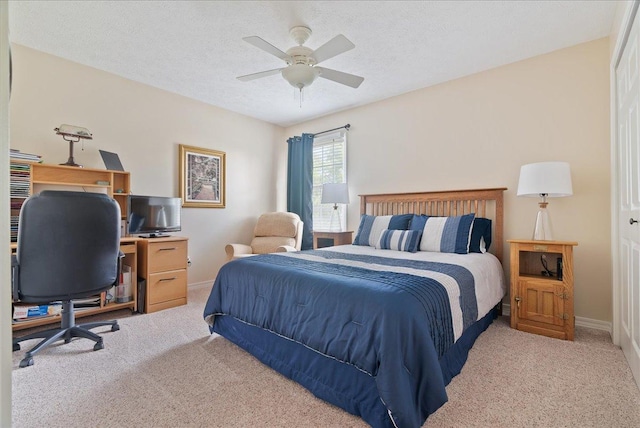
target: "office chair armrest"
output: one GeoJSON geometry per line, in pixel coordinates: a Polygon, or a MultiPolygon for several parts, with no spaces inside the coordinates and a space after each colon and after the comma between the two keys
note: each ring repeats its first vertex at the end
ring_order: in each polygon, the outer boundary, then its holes
{"type": "Polygon", "coordinates": [[[12,253],[11,258],[11,280],[12,300],[18,300],[18,293],[19,271],[19,266],[16,255],[12,253]]]}

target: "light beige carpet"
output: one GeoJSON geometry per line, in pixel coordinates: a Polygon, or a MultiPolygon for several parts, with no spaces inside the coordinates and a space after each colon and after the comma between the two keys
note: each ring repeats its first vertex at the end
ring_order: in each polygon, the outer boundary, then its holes
{"type": "MultiPolygon", "coordinates": [[[[263,427],[364,427],[363,421],[316,398],[302,387],[278,374],[223,338],[210,336],[201,315],[209,290],[201,287],[189,290],[189,305],[152,314],[130,316],[124,311],[119,313],[121,330],[113,333],[104,328],[105,349],[93,353],[91,341],[78,340],[43,351],[35,357],[35,365],[24,369],[17,368],[25,350],[36,341],[29,341],[13,357],[13,423],[15,427],[263,427]]],[[[510,330],[507,318],[500,318],[478,339],[461,374],[447,388],[450,401],[427,420],[426,427],[640,427],[640,395],[621,351],[613,345],[607,333],[578,328],[575,342],[567,342],[510,330]]]]}

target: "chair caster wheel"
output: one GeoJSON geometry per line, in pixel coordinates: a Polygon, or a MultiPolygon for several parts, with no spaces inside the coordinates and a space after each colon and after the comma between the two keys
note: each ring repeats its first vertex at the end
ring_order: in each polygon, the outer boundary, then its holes
{"type": "Polygon", "coordinates": [[[26,357],[20,362],[19,367],[22,368],[26,367],[31,366],[34,364],[33,357],[26,357]]]}
{"type": "Polygon", "coordinates": [[[104,345],[102,341],[101,341],[99,342],[98,342],[94,345],[93,350],[95,351],[99,350],[104,349],[104,345]]]}
{"type": "Polygon", "coordinates": [[[14,352],[20,350],[21,348],[19,343],[13,343],[13,347],[12,351],[14,352]]]}
{"type": "Polygon", "coordinates": [[[111,329],[112,333],[113,332],[120,330],[120,326],[118,324],[114,324],[111,329]]]}

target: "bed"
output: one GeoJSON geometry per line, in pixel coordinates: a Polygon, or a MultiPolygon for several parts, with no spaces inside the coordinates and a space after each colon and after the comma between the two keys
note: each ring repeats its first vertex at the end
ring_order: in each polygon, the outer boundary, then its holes
{"type": "Polygon", "coordinates": [[[361,220],[354,244],[298,252],[267,254],[227,263],[219,272],[204,310],[204,317],[212,333],[217,333],[249,352],[267,365],[304,386],[317,396],[358,416],[374,427],[418,427],[447,400],[445,387],[461,370],[476,339],[498,315],[506,288],[501,264],[503,253],[503,188],[490,189],[391,194],[361,195],[361,220]],[[486,226],[480,241],[482,247],[490,242],[489,252],[468,252],[482,224],[486,226]]]}

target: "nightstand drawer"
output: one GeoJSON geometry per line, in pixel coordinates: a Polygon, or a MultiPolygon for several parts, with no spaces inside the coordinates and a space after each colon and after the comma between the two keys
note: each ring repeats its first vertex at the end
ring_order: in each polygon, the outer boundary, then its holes
{"type": "Polygon", "coordinates": [[[147,271],[150,273],[160,272],[180,269],[186,269],[187,251],[187,240],[182,241],[162,242],[157,242],[149,243],[148,248],[149,254],[147,271]]]}
{"type": "Polygon", "coordinates": [[[548,253],[557,253],[561,254],[564,250],[564,246],[559,244],[547,243],[549,241],[541,241],[538,243],[527,243],[519,245],[521,251],[527,252],[548,253]]]}
{"type": "Polygon", "coordinates": [[[148,297],[147,301],[149,305],[180,299],[186,300],[187,292],[187,275],[185,269],[179,269],[160,273],[150,274],[147,286],[148,297]]]}

